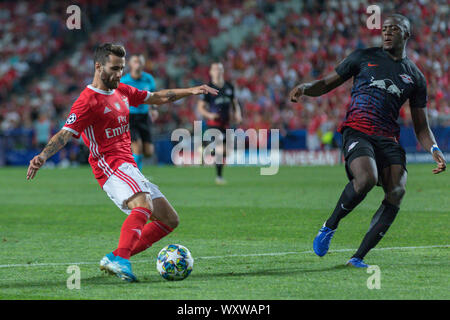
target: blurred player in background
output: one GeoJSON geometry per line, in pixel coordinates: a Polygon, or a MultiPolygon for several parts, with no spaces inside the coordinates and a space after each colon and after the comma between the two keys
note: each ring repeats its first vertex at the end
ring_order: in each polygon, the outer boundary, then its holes
{"type": "Polygon", "coordinates": [[[27,173],[27,179],[32,179],[47,160],[65,146],[71,137],[81,137],[90,150],[89,162],[99,184],[117,206],[128,215],[122,226],[117,249],[105,256],[100,262],[100,269],[116,275],[121,279],[132,282],[137,280],[131,269],[130,257],[146,249],[176,228],[179,220],[178,215],[156,185],[149,182],[138,169],[131,152],[129,126],[129,105],[154,104],[158,105],[175,101],[191,95],[208,94],[217,94],[217,90],[211,88],[206,85],[184,89],[172,89],[155,92],[140,90],[120,82],[125,64],[125,50],[123,46],[106,43],[97,47],[94,57],[95,71],[93,82],[84,89],[73,105],[66,122],[60,131],[53,136],[42,152],[31,160],[27,173]]]}
{"type": "MultiPolygon", "coordinates": [[[[131,146],[134,159],[139,169],[142,170],[143,157],[151,157],[154,153],[154,145],[152,144],[151,127],[151,123],[158,117],[158,111],[151,106],[144,104],[137,106],[130,106],[130,124],[131,146]]],[[[129,73],[122,77],[121,82],[141,90],[146,90],[152,92],[156,90],[155,82],[152,75],[143,71],[145,64],[145,57],[141,54],[134,54],[130,56],[128,64],[130,69],[129,73]]]]}
{"type": "Polygon", "coordinates": [[[223,163],[216,163],[216,184],[225,184],[226,182],[223,177],[223,167],[225,163],[226,153],[225,142],[226,144],[226,129],[230,127],[231,120],[238,124],[240,124],[242,120],[242,115],[240,106],[238,100],[235,98],[233,85],[224,79],[224,68],[222,63],[218,62],[211,63],[210,72],[211,81],[208,85],[213,88],[218,90],[218,96],[205,95],[198,101],[197,108],[198,112],[206,119],[207,128],[212,128],[220,130],[222,133],[222,141],[216,144],[214,152],[219,158],[223,159],[223,163]]]}
{"type": "Polygon", "coordinates": [[[353,210],[366,196],[369,191],[377,184],[382,186],[385,194],[384,200],[372,219],[369,229],[358,249],[346,265],[357,267],[369,267],[363,261],[364,257],[384,236],[397,215],[405,190],[407,176],[405,151],[398,142],[400,130],[397,120],[401,106],[409,99],[411,115],[417,139],[425,150],[429,150],[437,164],[437,168],[433,169],[433,173],[437,174],[446,170],[446,163],[429,126],[427,116],[427,86],[425,77],[413,62],[406,56],[405,47],[411,33],[410,21],[405,17],[394,13],[386,18],[382,27],[383,46],[356,50],[340,63],[333,72],[320,80],[296,86],[290,93],[290,100],[296,103],[301,95],[317,97],[324,94],[339,86],[349,79],[354,78],[350,105],[347,111],[346,118],[339,129],[343,136],[343,151],[346,171],[350,181],[346,186],[331,216],[325,223],[314,240],[313,247],[317,256],[324,256],[328,251],[330,242],[338,226],[340,220],[353,210]]]}

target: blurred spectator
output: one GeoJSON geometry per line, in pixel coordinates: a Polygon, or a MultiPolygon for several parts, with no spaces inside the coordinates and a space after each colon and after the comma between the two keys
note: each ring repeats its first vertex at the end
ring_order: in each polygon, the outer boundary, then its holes
{"type": "Polygon", "coordinates": [[[39,116],[38,120],[34,123],[35,141],[36,146],[38,149],[42,149],[45,147],[49,140],[51,136],[51,123],[46,114],[42,112],[39,116]]]}

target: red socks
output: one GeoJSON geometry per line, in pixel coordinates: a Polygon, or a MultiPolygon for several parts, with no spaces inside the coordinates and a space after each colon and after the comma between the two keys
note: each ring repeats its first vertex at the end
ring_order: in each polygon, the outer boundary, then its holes
{"type": "Polygon", "coordinates": [[[145,250],[153,244],[174,230],[160,221],[154,221],[145,225],[140,240],[136,244],[131,252],[131,256],[132,256],[145,250]]]}
{"type": "Polygon", "coordinates": [[[118,248],[112,253],[116,256],[119,256],[125,259],[129,259],[131,255],[132,250],[139,241],[144,227],[146,223],[150,218],[152,212],[148,209],[143,207],[137,207],[132,210],[130,214],[125,220],[122,226],[119,241],[118,248]]]}
{"type": "Polygon", "coordinates": [[[151,213],[149,209],[142,207],[133,208],[130,214],[125,220],[122,226],[119,241],[118,248],[112,252],[115,256],[119,256],[125,259],[129,259],[131,256],[143,251],[159,240],[174,230],[160,221],[154,221],[147,224],[145,223],[150,219],[151,213]]]}

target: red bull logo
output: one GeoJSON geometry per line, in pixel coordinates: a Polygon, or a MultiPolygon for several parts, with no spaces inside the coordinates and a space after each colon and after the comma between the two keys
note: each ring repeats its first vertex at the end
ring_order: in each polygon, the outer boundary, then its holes
{"type": "Polygon", "coordinates": [[[389,93],[395,95],[400,98],[401,95],[403,91],[403,89],[401,90],[397,87],[391,79],[389,79],[375,80],[373,76],[371,78],[371,82],[368,87],[374,87],[385,90],[389,93]]]}

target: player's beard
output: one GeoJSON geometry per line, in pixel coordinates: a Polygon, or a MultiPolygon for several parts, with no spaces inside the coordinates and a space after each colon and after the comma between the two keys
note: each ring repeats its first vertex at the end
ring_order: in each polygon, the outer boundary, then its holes
{"type": "Polygon", "coordinates": [[[118,86],[120,81],[121,80],[117,81],[112,80],[112,75],[107,73],[108,72],[105,71],[101,72],[100,77],[104,85],[109,89],[116,89],[118,86]]]}

